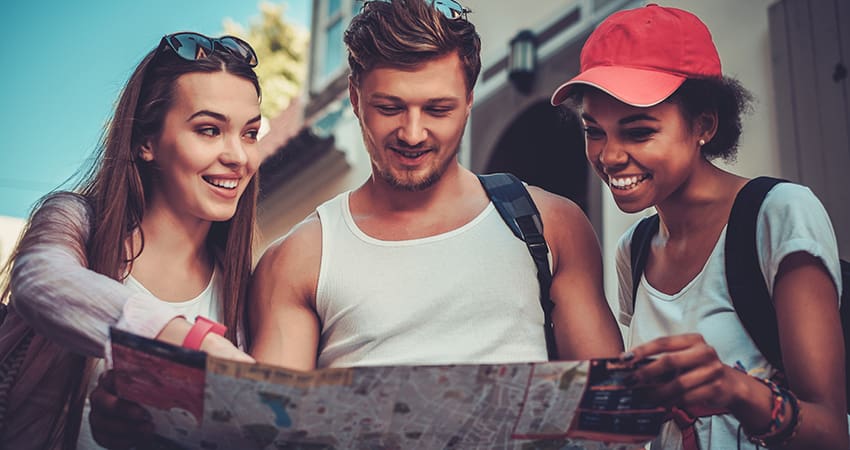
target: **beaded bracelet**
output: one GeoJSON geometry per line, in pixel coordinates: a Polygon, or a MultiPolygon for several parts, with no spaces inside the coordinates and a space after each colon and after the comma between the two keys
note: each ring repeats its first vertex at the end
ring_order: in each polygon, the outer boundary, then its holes
{"type": "Polygon", "coordinates": [[[757,379],[769,387],[773,395],[774,406],[771,413],[771,420],[767,430],[760,433],[747,433],[749,441],[761,447],[770,447],[778,444],[783,446],[792,440],[796,435],[799,429],[801,421],[801,408],[798,400],[795,394],[789,390],[784,388],[779,388],[776,384],[769,380],[763,379],[757,379]],[[790,404],[791,414],[789,422],[784,428],[780,429],[784,418],[786,404],[790,404]]]}
{"type": "Polygon", "coordinates": [[[767,437],[763,440],[767,446],[784,446],[791,442],[796,436],[800,428],[802,420],[802,408],[795,394],[791,391],[786,389],[782,389],[783,395],[787,396],[789,402],[791,406],[791,418],[789,424],[779,433],[772,437],[767,437]]]}
{"type": "Polygon", "coordinates": [[[746,433],[750,441],[764,447],[763,439],[776,433],[781,425],[784,417],[785,405],[787,401],[782,391],[776,383],[768,379],[753,377],[755,379],[764,384],[770,389],[772,397],[771,398],[772,404],[770,420],[766,428],[760,432],[752,433],[748,432],[746,433]]]}

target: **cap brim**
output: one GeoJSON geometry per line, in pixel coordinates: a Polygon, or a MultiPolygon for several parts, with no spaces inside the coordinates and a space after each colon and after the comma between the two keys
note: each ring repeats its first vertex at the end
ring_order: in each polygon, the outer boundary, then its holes
{"type": "Polygon", "coordinates": [[[685,81],[685,77],[668,73],[635,68],[611,66],[598,66],[587,70],[558,87],[551,98],[551,104],[555,106],[559,105],[567,99],[573,85],[578,84],[585,84],[599,89],[620,101],[636,107],[648,107],[656,105],[670,96],[685,81]]]}

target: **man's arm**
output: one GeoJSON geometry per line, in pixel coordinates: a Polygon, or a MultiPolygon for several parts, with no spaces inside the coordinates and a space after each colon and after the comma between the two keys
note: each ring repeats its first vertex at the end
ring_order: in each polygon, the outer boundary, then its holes
{"type": "Polygon", "coordinates": [[[315,310],[315,297],[321,258],[321,229],[317,214],[313,213],[284,237],[270,246],[263,255],[254,273],[249,298],[249,314],[248,321],[251,346],[250,353],[257,361],[297,370],[315,370],[320,332],[319,320],[315,310]]]}
{"type": "Polygon", "coordinates": [[[606,300],[603,287],[602,259],[598,241],[592,227],[581,209],[570,200],[534,187],[528,188],[541,214],[544,225],[544,234],[552,254],[552,281],[550,296],[555,305],[552,316],[560,360],[579,360],[603,357],[617,357],[623,350],[622,339],[613,314],[606,300]]]}

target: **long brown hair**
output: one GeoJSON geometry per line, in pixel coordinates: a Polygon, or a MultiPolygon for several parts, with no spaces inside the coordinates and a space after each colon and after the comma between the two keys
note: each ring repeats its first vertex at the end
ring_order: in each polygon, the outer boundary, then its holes
{"type": "MultiPolygon", "coordinates": [[[[146,55],[134,71],[119,97],[112,119],[107,125],[94,155],[94,161],[73,190],[85,198],[89,207],[90,228],[84,258],[90,269],[119,281],[129,274],[133,262],[144,249],[144,236],[140,227],[145,210],[145,199],[151,184],[153,167],[141,159],[139,152],[141,143],[158,136],[162,129],[165,115],[172,105],[177,79],[184,74],[198,72],[209,73],[223,71],[251,81],[260,97],[260,88],[255,72],[243,60],[225,51],[215,51],[199,61],[184,61],[173,52],[157,47],[146,55]],[[141,248],[132,248],[134,232],[141,233],[141,248]]],[[[223,321],[228,328],[227,337],[235,343],[242,319],[251,271],[258,183],[256,173],[239,200],[234,216],[228,221],[213,223],[207,235],[206,243],[222,273],[223,301],[222,309],[223,321]]],[[[52,342],[56,349],[56,362],[70,368],[63,391],[64,406],[47,434],[49,446],[59,443],[65,448],[75,448],[92,361],[52,342]]],[[[4,276],[1,300],[7,302],[11,291],[10,278],[13,263],[24,250],[44,240],[42,228],[33,226],[33,219],[48,197],[59,195],[76,195],[60,192],[47,195],[36,204],[27,223],[23,237],[0,273],[4,276]]]]}
{"type": "MultiPolygon", "coordinates": [[[[251,81],[259,97],[262,93],[254,70],[240,58],[225,51],[216,51],[197,61],[187,61],[158,46],[147,54],[132,73],[119,98],[112,118],[106,126],[93,158],[94,162],[86,171],[73,190],[87,199],[91,209],[91,233],[85,255],[90,269],[116,280],[125,279],[134,261],[144,249],[144,234],[138,249],[132,247],[132,233],[143,232],[139,227],[145,212],[145,200],[151,184],[153,167],[139,157],[139,149],[142,143],[157,136],[161,132],[167,111],[171,108],[177,79],[182,75],[197,72],[210,73],[223,71],[251,81]],[[131,244],[129,257],[125,243],[131,244]]],[[[252,264],[258,182],[256,173],[239,200],[234,216],[228,221],[213,223],[207,237],[207,245],[222,273],[223,287],[222,320],[228,328],[227,337],[235,343],[237,330],[244,314],[244,305],[252,264]]],[[[16,257],[31,239],[24,239],[17,245],[2,272],[8,275],[16,257]]],[[[7,300],[10,290],[9,281],[6,277],[2,298],[7,300]]],[[[36,204],[33,214],[42,203],[43,199],[36,204]]],[[[28,229],[33,215],[27,223],[28,229]]]]}
{"type": "MultiPolygon", "coordinates": [[[[159,135],[162,129],[165,115],[172,105],[176,80],[186,73],[223,71],[250,80],[260,96],[260,87],[254,71],[240,59],[224,51],[217,51],[198,61],[185,61],[171,52],[155,49],[145,57],[131,76],[117,104],[114,116],[107,128],[98,150],[97,165],[93,166],[83,182],[79,192],[90,200],[93,210],[93,236],[87,250],[91,269],[117,280],[125,277],[134,259],[143,251],[145,237],[142,233],[141,248],[131,248],[129,259],[123,243],[130,242],[132,233],[142,231],[139,227],[145,211],[145,199],[151,185],[153,166],[141,159],[138,151],[142,143],[159,135]]],[[[237,327],[242,318],[243,300],[246,296],[252,261],[252,253],[258,185],[256,174],[239,200],[234,217],[227,221],[213,223],[207,237],[207,243],[217,264],[222,269],[223,291],[223,320],[228,329],[227,337],[235,342],[237,327]]]]}

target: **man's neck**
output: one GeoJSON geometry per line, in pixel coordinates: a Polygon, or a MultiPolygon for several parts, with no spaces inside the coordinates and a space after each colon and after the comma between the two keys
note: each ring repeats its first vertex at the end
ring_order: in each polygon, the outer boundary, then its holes
{"type": "Polygon", "coordinates": [[[436,183],[428,188],[420,191],[407,191],[394,188],[373,177],[352,193],[349,199],[349,207],[356,223],[366,234],[379,239],[392,240],[412,239],[430,236],[450,231],[464,225],[481,213],[489,201],[476,176],[459,165],[446,171],[436,183]]]}

